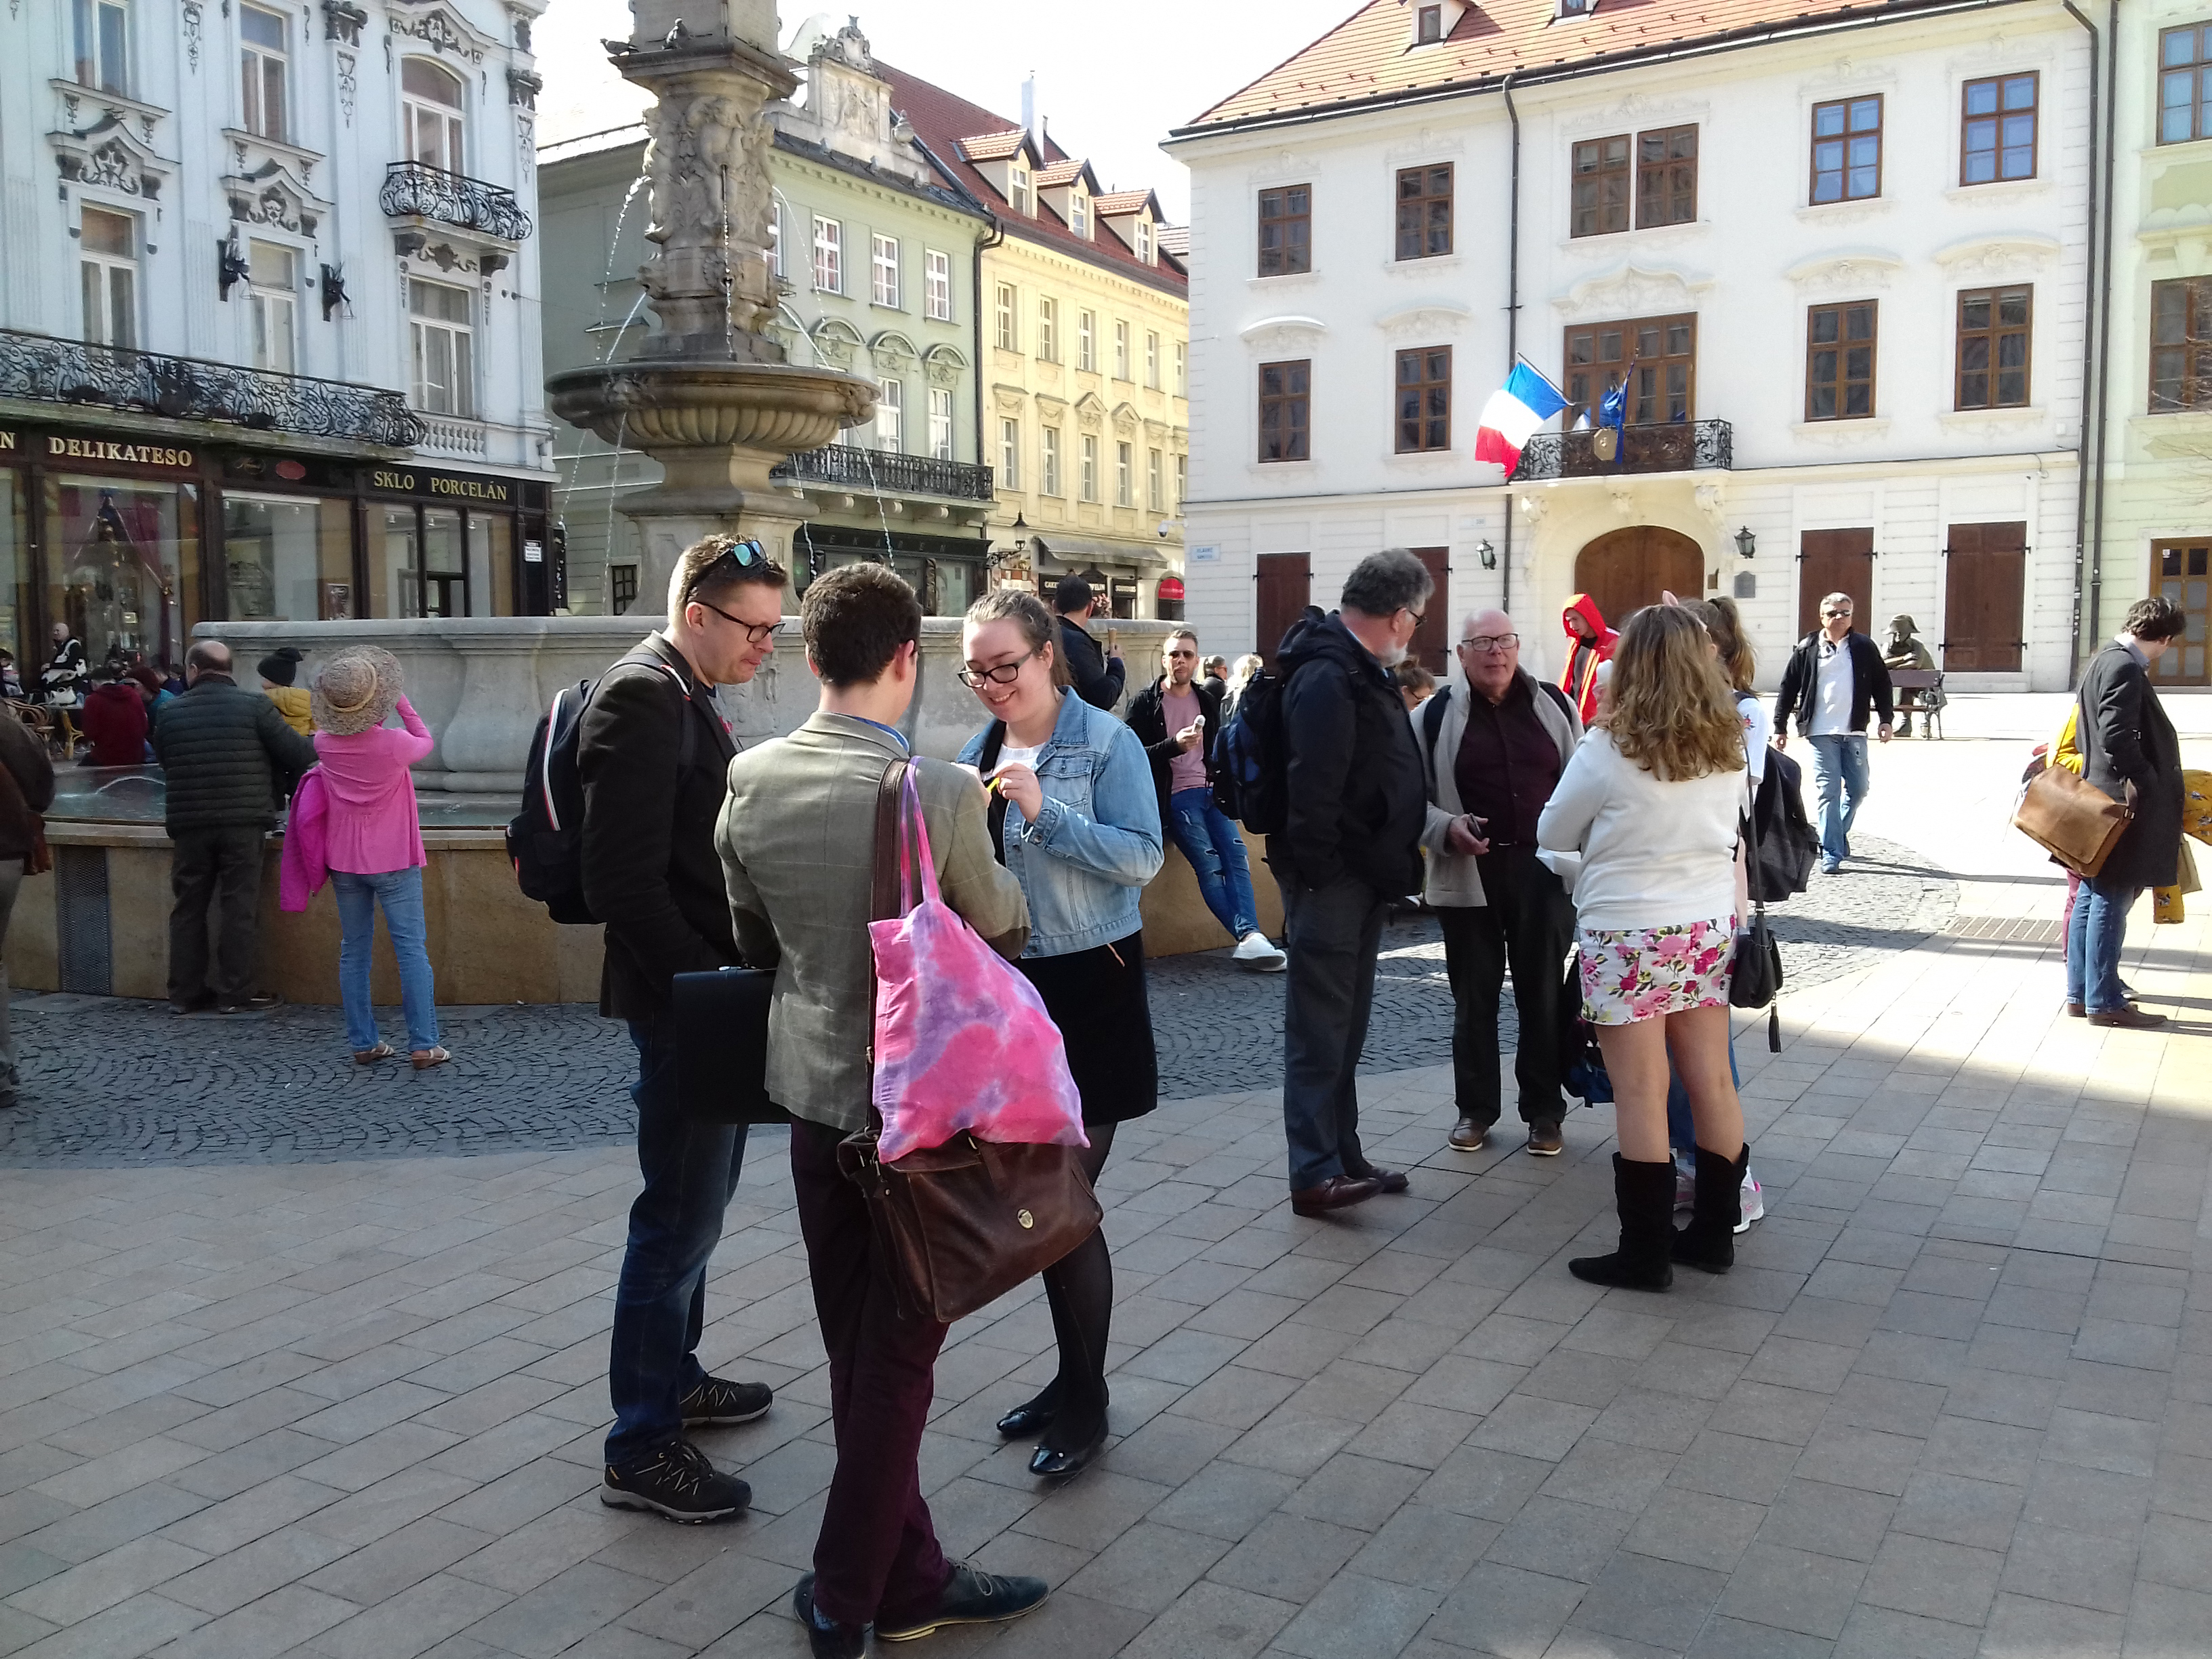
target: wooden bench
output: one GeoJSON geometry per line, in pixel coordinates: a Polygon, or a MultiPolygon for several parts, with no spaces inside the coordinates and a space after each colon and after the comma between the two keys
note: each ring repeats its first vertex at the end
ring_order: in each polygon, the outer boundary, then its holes
{"type": "Polygon", "coordinates": [[[1942,738],[1941,710],[1946,699],[1942,690],[1945,676],[1940,670],[1891,669],[1888,675],[1893,690],[1900,694],[1897,702],[1899,712],[1909,717],[1914,710],[1913,694],[1921,693],[1922,737],[1942,738]]]}

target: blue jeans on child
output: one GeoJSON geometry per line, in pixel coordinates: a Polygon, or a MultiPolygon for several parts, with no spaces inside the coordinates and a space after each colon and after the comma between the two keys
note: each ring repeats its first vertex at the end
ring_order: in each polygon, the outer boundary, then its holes
{"type": "Polygon", "coordinates": [[[1239,941],[1258,928],[1255,904],[1244,845],[1237,827],[1219,811],[1209,789],[1192,788],[1176,792],[1170,799],[1169,832],[1194,871],[1204,902],[1218,921],[1239,941]]]}
{"type": "Polygon", "coordinates": [[[398,969],[409,1049],[421,1052],[438,1046],[439,1030],[434,1008],[434,977],[428,956],[421,867],[377,873],[330,872],[343,929],[338,966],[342,1004],[349,1043],[357,1054],[374,1049],[380,1041],[372,998],[371,971],[375,909],[380,903],[398,969]]]}

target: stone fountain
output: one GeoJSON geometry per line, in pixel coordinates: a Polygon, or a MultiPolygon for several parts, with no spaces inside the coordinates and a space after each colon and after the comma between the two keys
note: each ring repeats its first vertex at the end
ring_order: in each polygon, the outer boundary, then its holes
{"type": "Polygon", "coordinates": [[[779,294],[769,258],[771,125],[765,109],[796,89],[798,77],[777,50],[775,0],[632,0],[634,38],[607,45],[622,76],[654,94],[647,161],[653,252],[639,274],[659,325],[633,357],[554,375],[547,387],[553,412],[613,445],[642,450],[662,465],[663,483],[620,503],[641,532],[640,595],[659,596],[684,547],[708,533],[739,532],[759,539],[790,569],[793,533],[811,512],[802,497],[770,482],[770,471],[792,454],[819,447],[872,414],[876,391],[868,382],[830,370],[794,366],[763,331],[775,318],[779,294]]]}

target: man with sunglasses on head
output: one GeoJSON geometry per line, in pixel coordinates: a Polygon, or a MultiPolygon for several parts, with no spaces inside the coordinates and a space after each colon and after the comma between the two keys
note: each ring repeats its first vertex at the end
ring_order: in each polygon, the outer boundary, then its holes
{"type": "Polygon", "coordinates": [[[691,1522],[720,1519],[748,1507],[749,1485],[719,1469],[685,1437],[686,1428],[751,1421],[770,1408],[767,1387],[708,1376],[695,1355],[702,1328],[706,1271],[738,1178],[745,1129],[689,1121],[678,1102],[672,981],[677,974],[714,969],[739,961],[714,834],[736,744],[714,700],[717,686],[747,684],[774,652],[787,577],[758,542],[713,535],[682,553],[667,588],[667,624],[615,664],[594,687],[578,732],[578,766],[585,799],[580,866],[586,901],[605,930],[600,1012],[626,1021],[637,1054],[638,1154],[645,1187],[632,1207],[613,1320],[609,1387],[617,1420],[606,1440],[602,1502],[691,1522]]]}

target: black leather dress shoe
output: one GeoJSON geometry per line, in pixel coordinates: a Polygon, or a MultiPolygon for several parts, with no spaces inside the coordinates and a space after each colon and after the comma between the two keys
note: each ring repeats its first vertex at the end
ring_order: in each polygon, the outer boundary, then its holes
{"type": "Polygon", "coordinates": [[[932,1613],[911,1623],[877,1624],[878,1642],[902,1642],[927,1637],[949,1626],[998,1623],[1021,1617],[1042,1603],[1048,1594],[1048,1586],[1042,1579],[991,1575],[966,1564],[954,1564],[952,1574],[932,1613]]]}
{"type": "Polygon", "coordinates": [[[1294,1190],[1291,1194],[1292,1210],[1299,1216],[1318,1216],[1364,1201],[1383,1190],[1379,1180],[1341,1175],[1329,1177],[1316,1187],[1294,1190]]]}
{"type": "Polygon", "coordinates": [[[1042,1403],[1042,1400],[1033,1400],[1014,1408],[999,1419],[995,1426],[1001,1436],[1009,1439],[1029,1437],[1040,1434],[1052,1425],[1056,1417],[1056,1406],[1042,1403]]]}
{"type": "Polygon", "coordinates": [[[807,1631],[814,1659],[861,1659],[866,1645],[866,1630],[865,1626],[846,1626],[823,1617],[814,1606],[812,1593],[817,1575],[810,1571],[802,1576],[793,1592],[793,1609],[799,1621],[807,1631]]]}
{"type": "Polygon", "coordinates": [[[1107,1439],[1107,1429],[1103,1422],[1089,1443],[1075,1450],[1061,1451],[1041,1444],[1036,1448],[1028,1467],[1030,1474],[1041,1479],[1064,1480],[1078,1474],[1095,1460],[1103,1449],[1107,1439]]]}

